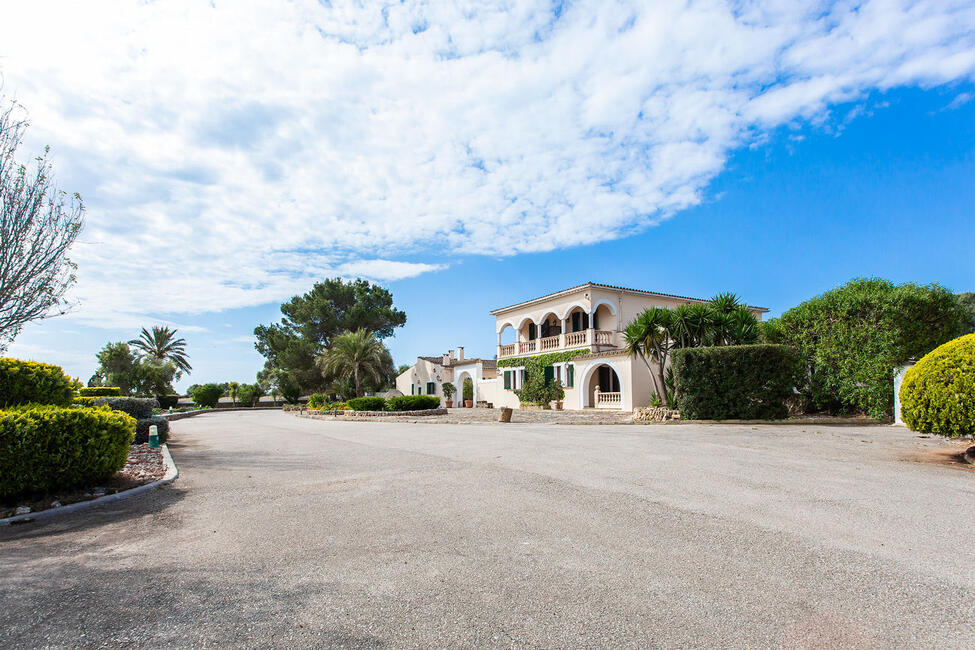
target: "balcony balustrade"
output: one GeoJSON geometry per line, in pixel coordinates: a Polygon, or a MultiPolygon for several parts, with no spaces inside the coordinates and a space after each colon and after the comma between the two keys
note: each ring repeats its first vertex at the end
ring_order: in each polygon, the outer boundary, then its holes
{"type": "Polygon", "coordinates": [[[588,329],[575,332],[560,334],[539,339],[524,341],[498,346],[498,359],[541,352],[548,352],[585,347],[594,347],[598,349],[615,348],[617,344],[617,332],[601,330],[588,329]]]}

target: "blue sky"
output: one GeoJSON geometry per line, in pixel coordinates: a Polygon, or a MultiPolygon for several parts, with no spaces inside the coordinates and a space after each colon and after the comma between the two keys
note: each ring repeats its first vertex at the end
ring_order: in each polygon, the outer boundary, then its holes
{"type": "Polygon", "coordinates": [[[464,345],[469,355],[494,355],[491,309],[589,280],[701,297],[728,290],[775,313],[856,276],[874,276],[975,290],[975,183],[975,11],[969,2],[899,2],[840,4],[750,3],[567,3],[556,13],[548,1],[450,7],[437,3],[393,3],[384,9],[341,3],[284,3],[114,3],[17,9],[24,14],[0,27],[0,63],[4,94],[24,104],[33,121],[26,149],[50,144],[60,183],[86,197],[89,225],[73,256],[79,264],[78,307],[69,316],[26,327],[7,353],[57,363],[87,379],[105,342],[135,337],[141,324],[173,323],[187,338],[195,372],[181,383],[251,379],[263,362],[252,346],[253,326],[279,319],[278,304],[323,277],[364,275],[389,287],[409,321],[388,343],[398,363],[464,345]],[[41,29],[59,46],[37,50],[41,29]]]}

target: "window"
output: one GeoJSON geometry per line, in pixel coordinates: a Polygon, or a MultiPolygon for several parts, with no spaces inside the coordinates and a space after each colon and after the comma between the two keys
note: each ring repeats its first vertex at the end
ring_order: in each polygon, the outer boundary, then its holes
{"type": "Polygon", "coordinates": [[[411,383],[411,395],[415,394],[416,385],[411,383]]]}
{"type": "Polygon", "coordinates": [[[509,390],[512,388],[511,383],[511,378],[512,372],[507,370],[503,372],[504,384],[504,389],[509,390]]]}
{"type": "Polygon", "coordinates": [[[435,383],[433,382],[427,382],[426,386],[427,394],[430,395],[434,395],[436,390],[435,383]]]}
{"type": "Polygon", "coordinates": [[[570,388],[574,386],[574,364],[568,364],[567,367],[567,379],[566,386],[570,388]]]}

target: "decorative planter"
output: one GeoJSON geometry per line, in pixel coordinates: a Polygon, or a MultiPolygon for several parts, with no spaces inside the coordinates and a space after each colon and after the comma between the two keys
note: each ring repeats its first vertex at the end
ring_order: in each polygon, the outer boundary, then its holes
{"type": "Polygon", "coordinates": [[[445,404],[446,408],[452,408],[453,406],[453,401],[451,400],[445,400],[445,404]]]}
{"type": "Polygon", "coordinates": [[[559,410],[559,411],[563,410],[563,402],[561,401],[555,401],[554,404],[554,410],[559,410]]]}
{"type": "Polygon", "coordinates": [[[464,407],[467,408],[473,408],[474,403],[472,399],[465,399],[464,402],[464,407]]]}
{"type": "Polygon", "coordinates": [[[506,423],[510,423],[512,415],[513,409],[508,407],[502,407],[500,415],[499,422],[506,423]]]}

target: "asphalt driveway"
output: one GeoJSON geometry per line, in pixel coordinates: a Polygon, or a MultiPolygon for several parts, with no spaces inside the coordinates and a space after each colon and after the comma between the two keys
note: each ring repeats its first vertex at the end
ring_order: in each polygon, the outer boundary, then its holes
{"type": "Polygon", "coordinates": [[[174,423],[171,449],[182,474],[172,488],[50,521],[0,529],[0,647],[204,646],[353,647],[975,647],[975,518],[975,472],[959,465],[926,462],[946,444],[893,427],[444,425],[309,421],[278,412],[214,413],[174,423]]]}

